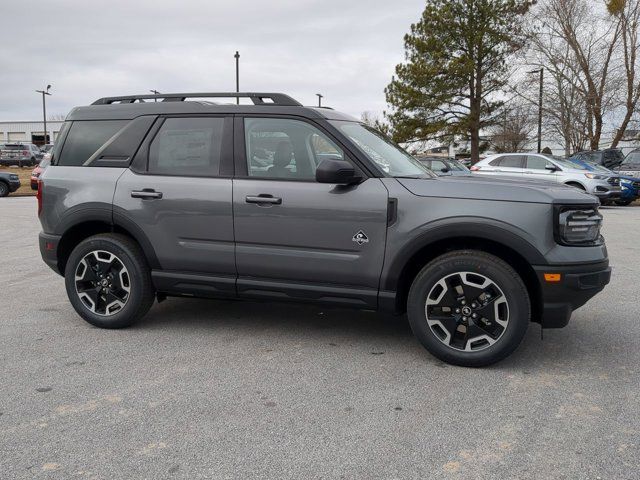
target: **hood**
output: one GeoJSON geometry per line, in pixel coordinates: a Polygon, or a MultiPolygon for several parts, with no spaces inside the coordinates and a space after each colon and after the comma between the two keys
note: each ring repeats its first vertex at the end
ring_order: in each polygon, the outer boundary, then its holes
{"type": "Polygon", "coordinates": [[[486,175],[472,175],[468,176],[450,176],[425,179],[412,179],[396,178],[400,183],[414,195],[428,197],[455,198],[517,202],[540,203],[591,204],[597,203],[597,199],[591,195],[569,186],[547,181],[510,178],[493,177],[486,175]]]}

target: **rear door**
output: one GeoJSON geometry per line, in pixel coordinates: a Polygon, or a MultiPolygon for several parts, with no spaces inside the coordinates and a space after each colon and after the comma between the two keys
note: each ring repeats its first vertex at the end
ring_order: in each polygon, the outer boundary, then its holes
{"type": "Polygon", "coordinates": [[[500,175],[509,176],[516,176],[521,177],[525,166],[525,162],[526,156],[524,155],[509,154],[499,157],[499,162],[497,162],[496,168],[494,171],[500,175]]]}
{"type": "Polygon", "coordinates": [[[200,284],[201,293],[224,294],[235,294],[235,267],[232,208],[233,138],[233,117],[216,116],[160,117],[137,153],[132,168],[127,170],[118,181],[114,201],[114,222],[135,231],[141,230],[157,257],[156,269],[163,269],[154,273],[154,280],[159,289],[192,291],[200,284]]]}
{"type": "Polygon", "coordinates": [[[348,186],[316,183],[315,168],[325,158],[345,159],[358,167],[344,145],[317,125],[302,119],[277,117],[237,117],[236,122],[236,174],[233,191],[238,293],[244,296],[274,298],[302,298],[376,308],[378,285],[384,257],[387,221],[388,192],[379,178],[366,178],[358,185],[348,186]]]}

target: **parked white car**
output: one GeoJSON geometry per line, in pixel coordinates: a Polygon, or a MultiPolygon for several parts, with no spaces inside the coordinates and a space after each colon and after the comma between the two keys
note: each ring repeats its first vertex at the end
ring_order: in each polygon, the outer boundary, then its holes
{"type": "Polygon", "coordinates": [[[471,167],[471,171],[476,174],[507,176],[530,179],[543,180],[560,183],[575,187],[597,196],[601,201],[612,200],[620,197],[622,193],[619,176],[611,175],[604,172],[594,172],[566,160],[551,155],[532,153],[506,153],[488,156],[471,167]]]}

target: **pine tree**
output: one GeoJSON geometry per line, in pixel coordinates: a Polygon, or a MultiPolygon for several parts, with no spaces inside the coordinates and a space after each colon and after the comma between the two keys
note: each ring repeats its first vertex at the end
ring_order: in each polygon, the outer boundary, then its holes
{"type": "Polygon", "coordinates": [[[405,62],[396,66],[396,74],[385,91],[387,100],[393,110],[388,116],[396,142],[423,141],[429,139],[460,137],[470,140],[472,161],[479,160],[480,130],[492,122],[492,116],[501,105],[496,96],[508,79],[509,69],[507,63],[511,55],[522,47],[521,25],[523,16],[536,0],[428,0],[420,21],[411,25],[411,31],[405,37],[405,62]]]}

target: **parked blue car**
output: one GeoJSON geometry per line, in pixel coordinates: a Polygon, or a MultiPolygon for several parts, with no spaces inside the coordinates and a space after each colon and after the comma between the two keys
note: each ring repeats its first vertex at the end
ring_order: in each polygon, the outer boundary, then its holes
{"type": "Polygon", "coordinates": [[[640,197],[640,178],[628,176],[620,175],[620,172],[614,172],[603,166],[595,163],[586,161],[578,158],[569,158],[568,160],[591,171],[595,171],[606,172],[620,177],[620,183],[622,190],[621,197],[615,200],[616,205],[624,206],[628,205],[640,197]]]}

